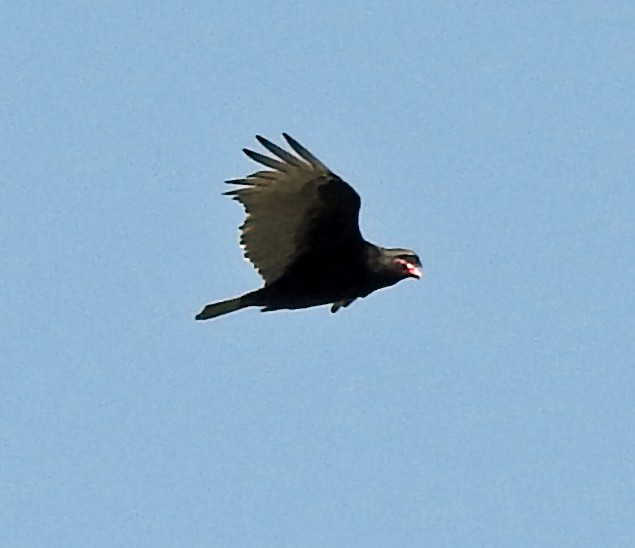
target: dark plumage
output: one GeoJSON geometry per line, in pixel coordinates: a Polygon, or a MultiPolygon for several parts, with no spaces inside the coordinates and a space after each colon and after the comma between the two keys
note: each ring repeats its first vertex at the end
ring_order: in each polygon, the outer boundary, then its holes
{"type": "Polygon", "coordinates": [[[196,320],[210,319],[245,307],[256,306],[265,311],[303,308],[331,303],[333,312],[378,289],[390,286],[407,277],[421,278],[420,261],[415,252],[405,249],[389,249],[380,247],[363,240],[358,223],[360,197],[352,187],[333,173],[312,154],[287,134],[282,134],[297,156],[257,135],[258,140],[275,158],[246,149],[243,150],[250,158],[271,169],[256,172],[244,178],[226,182],[241,187],[225,193],[245,206],[247,217],[241,227],[241,248],[265,281],[264,287],[235,298],[208,305],[196,316],[196,320]]]}

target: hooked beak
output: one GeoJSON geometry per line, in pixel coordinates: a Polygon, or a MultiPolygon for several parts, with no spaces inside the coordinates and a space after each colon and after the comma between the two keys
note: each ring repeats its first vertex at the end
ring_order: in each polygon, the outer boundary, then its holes
{"type": "Polygon", "coordinates": [[[409,276],[415,278],[419,280],[422,276],[422,272],[420,268],[419,269],[416,265],[409,263],[408,262],[407,271],[409,276]]]}

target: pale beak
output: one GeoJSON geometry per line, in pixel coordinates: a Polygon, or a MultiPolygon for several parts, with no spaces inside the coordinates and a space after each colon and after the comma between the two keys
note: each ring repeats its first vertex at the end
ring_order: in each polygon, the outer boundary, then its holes
{"type": "Polygon", "coordinates": [[[408,275],[417,279],[421,279],[422,275],[422,271],[416,266],[410,263],[408,265],[408,275]]]}

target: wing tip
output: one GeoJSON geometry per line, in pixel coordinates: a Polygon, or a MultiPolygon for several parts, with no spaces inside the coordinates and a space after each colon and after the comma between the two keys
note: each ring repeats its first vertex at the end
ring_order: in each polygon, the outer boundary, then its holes
{"type": "Polygon", "coordinates": [[[315,168],[325,173],[332,173],[317,157],[301,144],[287,133],[283,131],[283,136],[291,148],[304,160],[310,164],[315,168]]]}

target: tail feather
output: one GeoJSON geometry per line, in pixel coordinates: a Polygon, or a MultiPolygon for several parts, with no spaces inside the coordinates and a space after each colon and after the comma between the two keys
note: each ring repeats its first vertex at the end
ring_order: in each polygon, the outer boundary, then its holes
{"type": "Polygon", "coordinates": [[[242,297],[237,297],[231,299],[206,305],[200,313],[194,318],[197,320],[208,320],[232,312],[236,311],[248,306],[253,306],[242,297]]]}

